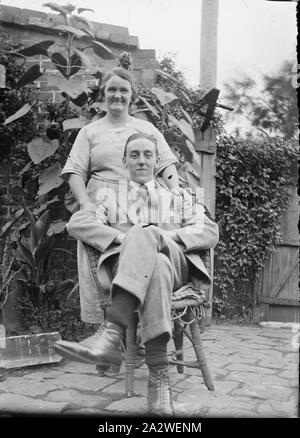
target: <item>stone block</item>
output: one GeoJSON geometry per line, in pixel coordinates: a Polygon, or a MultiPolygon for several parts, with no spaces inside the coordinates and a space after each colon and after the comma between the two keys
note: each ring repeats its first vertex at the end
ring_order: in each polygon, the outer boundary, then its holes
{"type": "Polygon", "coordinates": [[[15,394],[0,394],[0,411],[2,415],[6,413],[38,414],[61,414],[63,410],[67,407],[67,403],[60,403],[41,400],[15,394]]]}
{"type": "Polygon", "coordinates": [[[55,384],[60,387],[70,388],[75,389],[94,392],[97,392],[108,386],[115,381],[106,377],[102,377],[86,375],[80,375],[80,379],[78,374],[67,374],[64,376],[60,376],[55,380],[55,384]]]}
{"type": "Polygon", "coordinates": [[[258,407],[258,413],[265,417],[289,418],[297,418],[297,401],[289,402],[285,402],[273,400],[268,400],[263,404],[258,407]]]}
{"type": "Polygon", "coordinates": [[[111,33],[110,36],[110,41],[117,44],[127,45],[128,43],[128,35],[127,35],[123,33],[111,33]]]}
{"type": "Polygon", "coordinates": [[[139,415],[145,414],[147,411],[147,405],[145,397],[133,397],[127,398],[116,401],[106,406],[105,410],[118,415],[127,415],[129,414],[134,416],[139,415]]]}
{"type": "Polygon", "coordinates": [[[139,41],[138,37],[137,36],[129,35],[128,40],[128,45],[133,47],[137,47],[138,49],[140,48],[139,41]]]}
{"type": "Polygon", "coordinates": [[[104,31],[99,29],[98,31],[97,29],[96,35],[96,39],[102,40],[106,40],[109,41],[111,37],[111,33],[107,31],[104,31]]]}
{"type": "MultiPolygon", "coordinates": [[[[61,339],[60,335],[57,331],[52,333],[45,333],[33,335],[24,335],[11,337],[1,338],[0,349],[0,368],[4,368],[8,369],[42,364],[47,363],[52,363],[61,361],[61,357],[55,353],[52,347],[54,342],[61,339]]],[[[0,213],[1,215],[1,208],[0,213]]]]}
{"type": "Polygon", "coordinates": [[[102,404],[107,399],[103,396],[97,395],[98,396],[85,394],[79,392],[72,389],[67,389],[63,390],[53,391],[48,394],[45,400],[55,402],[63,402],[73,406],[85,408],[91,408],[96,407],[102,404]]]}
{"type": "Polygon", "coordinates": [[[154,60],[155,60],[155,50],[153,49],[139,49],[139,50],[135,52],[135,56],[139,58],[150,58],[154,60]]]}
{"type": "Polygon", "coordinates": [[[0,22],[13,23],[15,22],[15,17],[18,17],[19,15],[20,8],[12,7],[10,6],[0,5],[0,22]]]}
{"type": "Polygon", "coordinates": [[[103,31],[112,33],[117,34],[117,33],[122,34],[128,36],[129,32],[128,33],[128,28],[121,26],[113,25],[105,23],[101,23],[100,28],[103,31]]]}
{"type": "Polygon", "coordinates": [[[35,381],[34,383],[28,379],[23,381],[23,378],[17,377],[9,377],[4,382],[0,382],[0,392],[12,393],[16,393],[24,395],[33,397],[42,396],[46,394],[50,391],[57,389],[52,384],[45,382],[35,381]]]}
{"type": "Polygon", "coordinates": [[[226,366],[226,369],[235,371],[250,372],[257,373],[258,375],[269,374],[274,374],[276,371],[272,369],[265,367],[261,367],[253,366],[241,363],[234,363],[226,366]]]}
{"type": "Polygon", "coordinates": [[[266,387],[259,385],[245,385],[242,387],[234,390],[232,394],[234,395],[251,397],[252,399],[269,400],[283,401],[284,402],[288,401],[290,398],[296,391],[286,387],[276,386],[277,385],[266,387]]]}

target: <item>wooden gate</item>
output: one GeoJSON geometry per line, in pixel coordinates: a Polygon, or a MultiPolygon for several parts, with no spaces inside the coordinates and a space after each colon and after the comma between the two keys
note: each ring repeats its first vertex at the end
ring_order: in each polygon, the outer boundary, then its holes
{"type": "Polygon", "coordinates": [[[299,259],[298,218],[299,208],[298,206],[299,198],[296,191],[294,197],[282,218],[281,223],[282,242],[276,251],[271,254],[267,262],[262,270],[256,283],[255,291],[257,299],[257,305],[254,316],[255,322],[268,321],[293,322],[299,322],[299,313],[300,309],[299,298],[299,259]]]}

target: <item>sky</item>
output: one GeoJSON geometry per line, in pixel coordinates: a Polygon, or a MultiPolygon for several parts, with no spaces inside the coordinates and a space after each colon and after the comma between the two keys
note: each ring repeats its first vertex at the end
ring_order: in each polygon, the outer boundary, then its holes
{"type": "MultiPolygon", "coordinates": [[[[257,77],[261,74],[275,72],[285,59],[296,60],[296,2],[256,0],[219,0],[218,41],[218,58],[217,85],[221,90],[222,96],[222,84],[241,73],[246,73],[257,77]]],[[[200,37],[202,0],[86,0],[82,1],[72,0],[70,3],[78,7],[92,8],[96,13],[88,12],[84,14],[89,20],[128,27],[130,34],[138,36],[141,49],[155,49],[157,58],[169,54],[173,55],[177,65],[184,73],[189,84],[193,86],[198,85],[200,81],[200,37]]],[[[42,7],[48,0],[0,0],[1,4],[50,12],[50,8],[42,7]]],[[[67,4],[67,0],[51,0],[61,5],[67,4]]]]}

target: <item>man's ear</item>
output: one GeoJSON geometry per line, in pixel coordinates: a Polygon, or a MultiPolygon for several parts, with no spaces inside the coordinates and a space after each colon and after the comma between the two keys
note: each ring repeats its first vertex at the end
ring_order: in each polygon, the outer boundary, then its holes
{"type": "Polygon", "coordinates": [[[127,161],[125,156],[123,156],[122,159],[122,161],[124,168],[128,168],[127,161]]]}
{"type": "Polygon", "coordinates": [[[159,165],[160,157],[157,153],[156,158],[155,168],[159,165]]]}

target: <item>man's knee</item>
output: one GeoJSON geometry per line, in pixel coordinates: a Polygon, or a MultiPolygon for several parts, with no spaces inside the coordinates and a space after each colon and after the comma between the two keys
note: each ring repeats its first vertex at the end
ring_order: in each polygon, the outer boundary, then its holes
{"type": "Polygon", "coordinates": [[[149,225],[136,224],[127,232],[126,239],[126,240],[130,239],[139,240],[139,239],[144,240],[153,240],[153,241],[158,239],[161,233],[159,229],[156,227],[149,225]]]}

